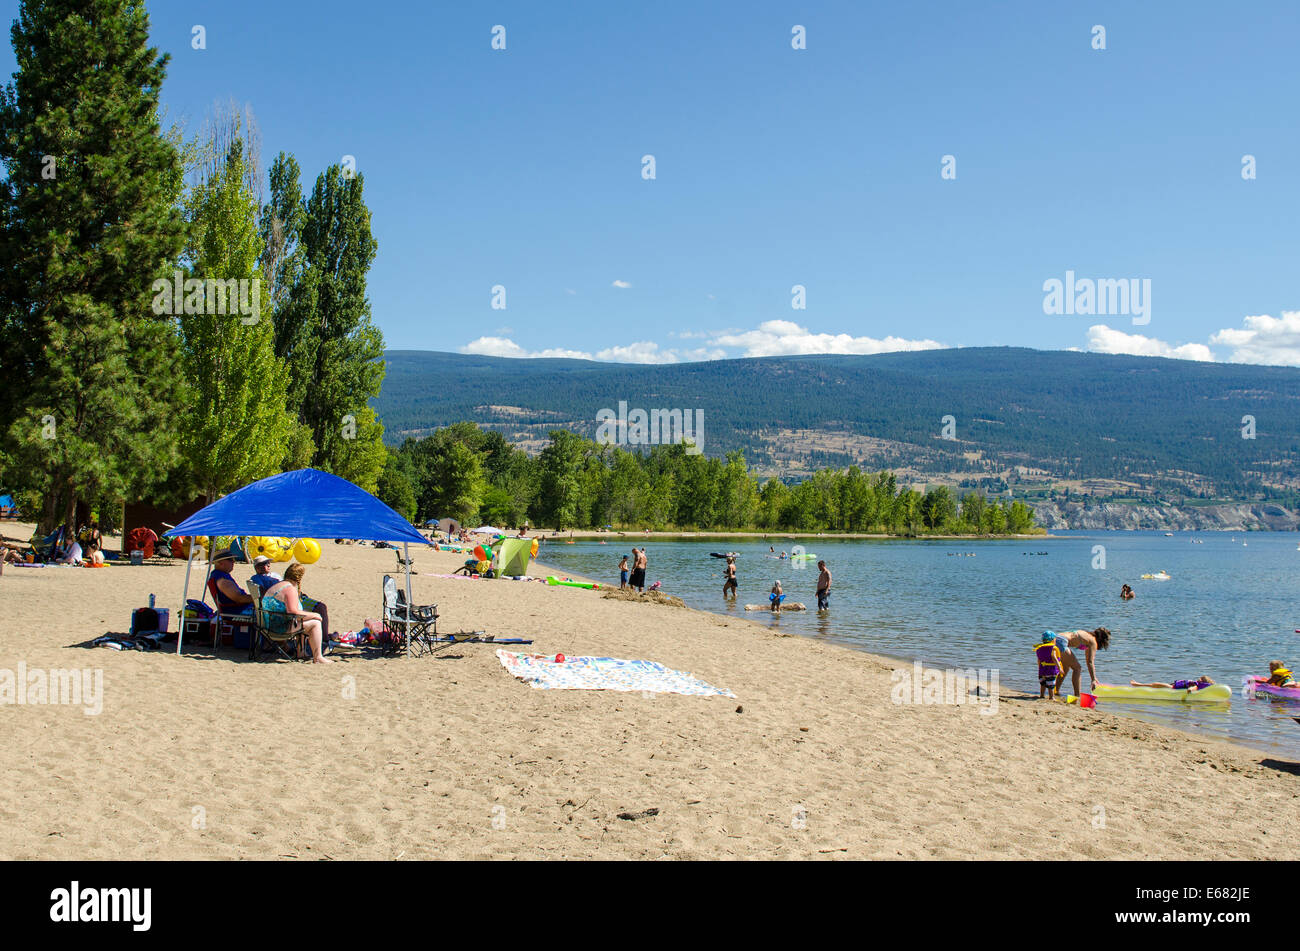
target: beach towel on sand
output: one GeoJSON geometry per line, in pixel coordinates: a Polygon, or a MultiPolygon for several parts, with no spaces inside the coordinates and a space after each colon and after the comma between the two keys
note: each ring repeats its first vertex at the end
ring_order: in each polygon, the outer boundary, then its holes
{"type": "Polygon", "coordinates": [[[714,687],[690,674],[669,669],[660,664],[648,661],[585,656],[568,658],[557,664],[553,655],[527,654],[498,649],[496,653],[501,663],[511,674],[538,689],[594,689],[630,692],[639,691],[693,695],[736,697],[731,690],[714,687]]]}

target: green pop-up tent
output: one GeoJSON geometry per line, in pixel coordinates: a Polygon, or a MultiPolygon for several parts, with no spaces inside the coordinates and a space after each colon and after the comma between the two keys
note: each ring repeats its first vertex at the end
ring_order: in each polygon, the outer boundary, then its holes
{"type": "Polygon", "coordinates": [[[527,575],[531,557],[531,549],[534,542],[533,538],[508,538],[500,540],[495,551],[494,566],[497,577],[527,575]]]}

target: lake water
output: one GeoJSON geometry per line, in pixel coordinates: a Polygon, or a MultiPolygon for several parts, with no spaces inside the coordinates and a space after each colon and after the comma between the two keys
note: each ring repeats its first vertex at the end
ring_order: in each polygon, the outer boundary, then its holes
{"type": "Polygon", "coordinates": [[[655,581],[694,608],[743,617],[793,633],[939,667],[998,669],[1001,684],[1037,693],[1036,665],[1032,646],[1043,630],[1107,627],[1113,632],[1111,647],[1096,656],[1101,682],[1163,681],[1206,675],[1234,689],[1231,705],[1103,701],[1105,709],[1241,743],[1300,760],[1300,702],[1242,698],[1241,681],[1246,674],[1267,674],[1270,659],[1300,665],[1300,536],[1288,533],[1256,533],[1060,532],[1057,537],[1032,540],[881,540],[793,539],[775,534],[765,541],[644,540],[630,533],[607,541],[546,542],[540,561],[589,578],[617,583],[619,558],[635,545],[647,547],[649,584],[655,581]],[[788,598],[815,608],[816,560],[801,563],[767,557],[769,545],[788,552],[797,544],[827,561],[834,578],[830,612],[782,613],[744,612],[743,604],[766,604],[773,580],[780,579],[788,598]],[[739,598],[733,604],[721,598],[723,560],[710,557],[709,551],[738,551],[739,598]],[[1137,598],[1124,603],[1118,596],[1122,583],[1132,584],[1137,598]],[[1170,573],[1171,581],[1140,580],[1142,573],[1170,573]],[[1105,568],[1095,568],[1097,545],[1104,546],[1105,568]]]}

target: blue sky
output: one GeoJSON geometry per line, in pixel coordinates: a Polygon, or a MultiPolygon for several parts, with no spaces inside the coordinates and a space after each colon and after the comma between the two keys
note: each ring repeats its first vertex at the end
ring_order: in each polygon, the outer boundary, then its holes
{"type": "MultiPolygon", "coordinates": [[[[523,355],[562,352],[631,361],[798,352],[863,352],[940,344],[1092,349],[1300,365],[1300,73],[1296,58],[1300,4],[1098,3],[517,3],[156,1],[150,4],[155,44],[173,55],[164,93],[169,118],[196,131],[215,102],[248,103],[259,121],[265,157],[294,152],[310,184],[325,165],[356,156],[380,249],[369,279],[373,313],[390,347],[523,355]],[[1044,314],[1044,281],[1087,278],[1150,280],[1150,323],[1134,324],[1131,314],[1044,314]],[[193,25],[205,26],[207,49],[191,49],[193,25]],[[806,287],[806,309],[791,308],[793,285],[806,287]],[[806,49],[791,48],[793,26],[806,27],[806,49]],[[505,26],[506,50],[490,48],[495,25],[505,26]],[[642,179],[642,156],[654,155],[656,179],[642,179]],[[1255,156],[1256,179],[1242,179],[1243,155],[1255,156]],[[956,179],[940,177],[944,155],[955,157],[956,179]],[[506,309],[491,308],[493,286],[505,287],[506,309]],[[1105,27],[1105,50],[1094,49],[1094,25],[1105,27]]],[[[0,72],[14,69],[6,42],[0,72]]]]}

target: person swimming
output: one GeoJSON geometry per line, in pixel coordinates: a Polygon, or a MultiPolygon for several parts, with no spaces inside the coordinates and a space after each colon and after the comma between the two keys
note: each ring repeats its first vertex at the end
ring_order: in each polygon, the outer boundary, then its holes
{"type": "Polygon", "coordinates": [[[1130,585],[1125,583],[1122,587],[1120,595],[1121,599],[1126,600],[1134,599],[1135,595],[1130,585]]]}
{"type": "Polygon", "coordinates": [[[1207,676],[1203,675],[1194,680],[1176,680],[1171,683],[1154,682],[1148,683],[1143,683],[1131,680],[1129,685],[1137,687],[1145,687],[1195,691],[1214,685],[1214,681],[1207,676]]]}

